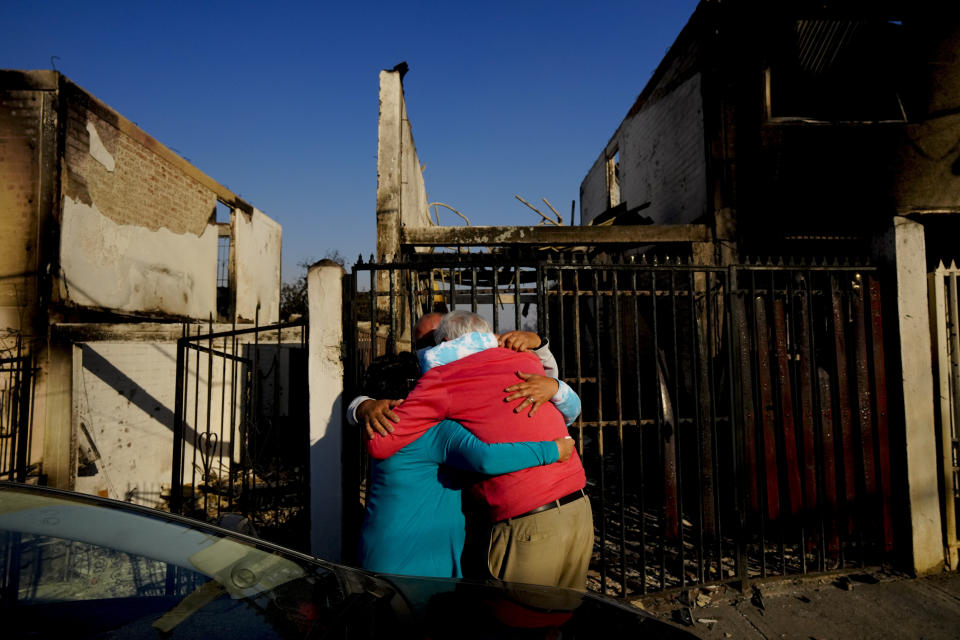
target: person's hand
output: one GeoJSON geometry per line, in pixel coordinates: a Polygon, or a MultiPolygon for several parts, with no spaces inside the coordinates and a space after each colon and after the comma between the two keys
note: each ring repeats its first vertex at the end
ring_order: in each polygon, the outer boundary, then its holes
{"type": "Polygon", "coordinates": [[[506,388],[503,392],[510,393],[503,401],[510,402],[517,399],[523,398],[522,402],[513,409],[516,414],[530,406],[529,417],[535,415],[541,405],[550,401],[559,389],[559,384],[556,379],[546,376],[517,371],[516,375],[523,381],[506,388]]]}
{"type": "Polygon", "coordinates": [[[402,400],[384,399],[371,399],[364,400],[356,409],[357,422],[364,425],[367,438],[372,440],[376,434],[385,436],[393,432],[394,428],[391,422],[395,423],[399,422],[399,418],[391,409],[401,404],[402,400]]]}
{"type": "Polygon", "coordinates": [[[498,336],[498,346],[520,352],[532,350],[541,347],[541,341],[538,334],[532,332],[515,330],[504,333],[498,336]]]}
{"type": "Polygon", "coordinates": [[[557,445],[559,454],[558,462],[563,462],[567,460],[571,457],[574,450],[574,441],[572,437],[568,436],[563,438],[559,438],[554,441],[557,445]]]}

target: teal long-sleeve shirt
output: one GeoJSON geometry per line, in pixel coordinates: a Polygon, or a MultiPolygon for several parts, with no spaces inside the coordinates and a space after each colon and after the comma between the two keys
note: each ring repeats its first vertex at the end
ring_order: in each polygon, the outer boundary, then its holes
{"type": "Polygon", "coordinates": [[[359,564],[375,572],[436,577],[462,577],[460,559],[464,544],[465,522],[461,504],[463,476],[443,466],[490,475],[497,475],[558,461],[558,449],[554,441],[485,444],[456,422],[444,420],[386,460],[372,460],[371,480],[359,549],[359,564]]]}

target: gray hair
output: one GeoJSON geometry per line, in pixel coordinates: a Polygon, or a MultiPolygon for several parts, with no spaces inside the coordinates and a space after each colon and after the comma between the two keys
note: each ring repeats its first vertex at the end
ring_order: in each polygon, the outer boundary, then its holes
{"type": "Polygon", "coordinates": [[[437,343],[447,340],[452,340],[473,332],[492,333],[489,323],[483,318],[477,314],[469,311],[456,310],[444,315],[435,333],[437,343]]]}

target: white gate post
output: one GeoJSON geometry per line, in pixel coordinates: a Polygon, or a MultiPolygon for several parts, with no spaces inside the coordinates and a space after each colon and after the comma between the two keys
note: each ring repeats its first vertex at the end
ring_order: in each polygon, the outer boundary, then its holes
{"type": "Polygon", "coordinates": [[[902,369],[902,391],[906,436],[906,465],[912,540],[912,562],[914,572],[919,575],[941,571],[944,564],[938,484],[938,472],[934,407],[934,383],[932,365],[924,228],[921,224],[900,216],[894,218],[893,233],[897,287],[900,357],[902,369]]]}
{"type": "Polygon", "coordinates": [[[342,482],[343,380],[344,370],[342,356],[343,329],[342,324],[342,282],[344,270],[337,262],[323,260],[309,267],[307,278],[309,321],[308,357],[310,430],[310,550],[313,555],[333,561],[340,560],[342,522],[342,482]]]}

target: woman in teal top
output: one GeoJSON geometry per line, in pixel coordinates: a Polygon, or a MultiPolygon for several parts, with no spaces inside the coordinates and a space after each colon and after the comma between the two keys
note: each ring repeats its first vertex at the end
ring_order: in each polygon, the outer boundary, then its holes
{"type": "Polygon", "coordinates": [[[462,577],[460,561],[465,535],[465,521],[461,505],[462,478],[442,465],[465,471],[496,475],[556,462],[559,456],[559,446],[555,441],[485,444],[456,422],[445,419],[389,458],[382,460],[372,459],[371,479],[359,549],[359,564],[375,572],[436,577],[462,577]]]}

